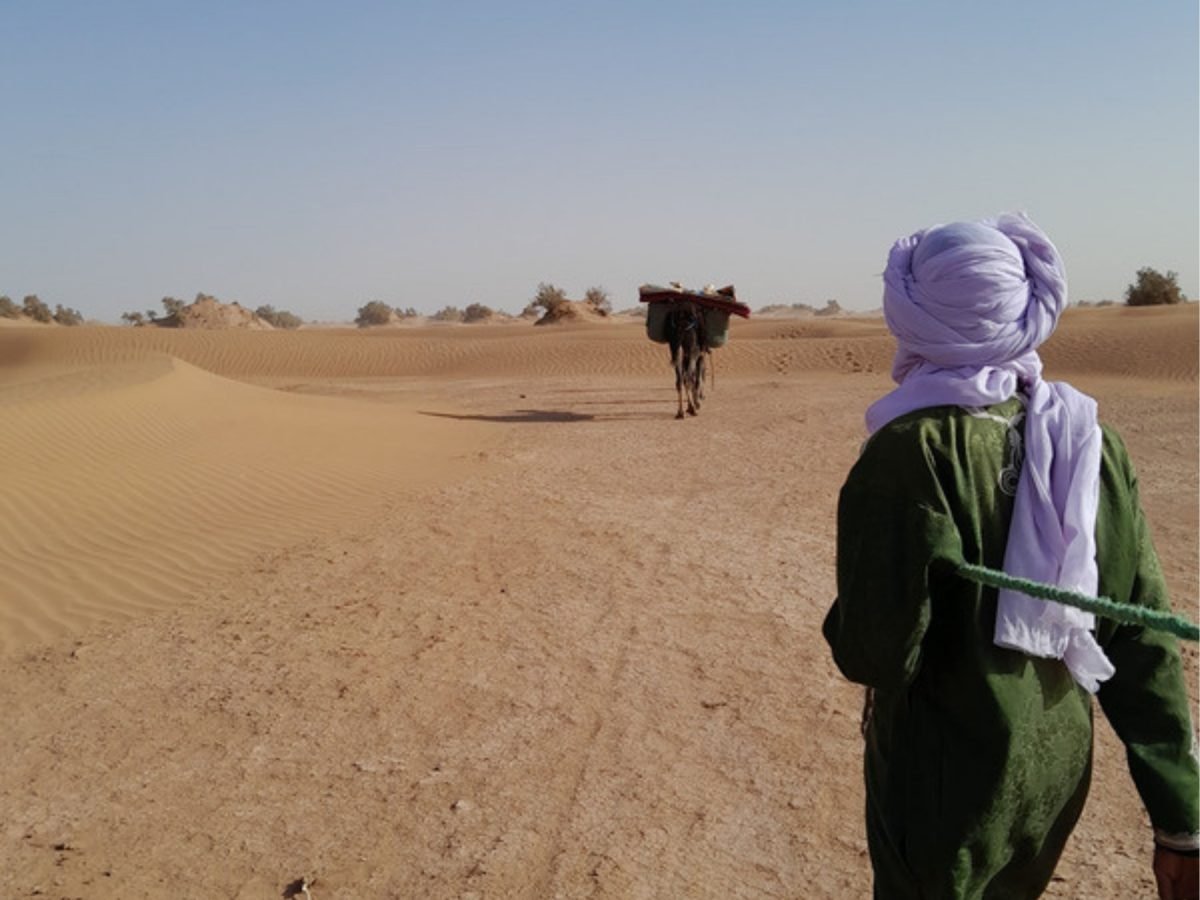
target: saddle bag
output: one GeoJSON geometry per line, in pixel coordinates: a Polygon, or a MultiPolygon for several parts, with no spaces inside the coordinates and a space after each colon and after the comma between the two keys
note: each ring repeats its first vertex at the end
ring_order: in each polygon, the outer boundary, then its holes
{"type": "MultiPolygon", "coordinates": [[[[728,338],[730,313],[718,309],[702,308],[707,343],[710,348],[716,348],[724,346],[728,338]]],[[[667,343],[666,324],[668,312],[671,308],[671,301],[648,302],[646,322],[646,333],[650,340],[657,343],[667,343]]]]}
{"type": "Polygon", "coordinates": [[[650,302],[647,307],[646,326],[647,335],[651,341],[662,344],[668,343],[668,338],[666,332],[667,315],[670,309],[670,302],[650,302]]]}
{"type": "Polygon", "coordinates": [[[710,348],[720,348],[727,342],[729,329],[730,313],[712,308],[703,309],[707,343],[710,348]]]}

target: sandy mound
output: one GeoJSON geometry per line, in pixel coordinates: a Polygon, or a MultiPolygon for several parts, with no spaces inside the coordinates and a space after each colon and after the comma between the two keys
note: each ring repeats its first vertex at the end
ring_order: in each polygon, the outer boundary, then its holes
{"type": "Polygon", "coordinates": [[[602,322],[609,321],[609,317],[592,305],[586,302],[565,300],[546,311],[535,323],[541,325],[584,322],[602,322]]]}
{"type": "Polygon", "coordinates": [[[1196,380],[1200,364],[1200,304],[1191,303],[1179,306],[1133,308],[1121,306],[1067,310],[1054,334],[1041,351],[1050,377],[1077,375],[1149,377],[1173,380],[1196,380]]]}
{"type": "Polygon", "coordinates": [[[166,328],[203,329],[221,329],[232,328],[258,330],[273,330],[273,326],[236,302],[224,303],[212,297],[201,297],[192,303],[185,306],[176,313],[162,318],[153,320],[151,324],[166,328]]]}
{"type": "Polygon", "coordinates": [[[488,308],[477,310],[464,311],[463,324],[474,325],[501,324],[507,324],[514,321],[514,317],[506,313],[488,308]]]}
{"type": "Polygon", "coordinates": [[[23,366],[0,376],[0,456],[4,469],[0,505],[0,650],[172,603],[195,593],[217,574],[360,512],[356,507],[413,480],[422,481],[446,468],[437,433],[448,425],[397,409],[381,421],[373,404],[283,393],[226,380],[166,356],[148,356],[139,361],[88,367],[23,366]]]}
{"type": "Polygon", "coordinates": [[[0,317],[0,328],[17,327],[61,327],[58,323],[53,321],[47,322],[40,322],[26,316],[19,316],[15,318],[0,317]]]}

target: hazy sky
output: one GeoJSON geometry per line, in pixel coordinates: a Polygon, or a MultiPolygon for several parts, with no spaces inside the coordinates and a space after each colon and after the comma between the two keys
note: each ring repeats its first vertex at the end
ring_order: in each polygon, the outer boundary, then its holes
{"type": "Polygon", "coordinates": [[[1200,192],[1197,2],[1085,2],[522,2],[341,3],[0,0],[0,292],[18,300],[30,292],[104,320],[202,291],[252,307],[266,303],[317,319],[348,319],[369,298],[426,311],[475,301],[517,312],[547,280],[579,298],[590,285],[606,287],[618,308],[633,305],[641,282],[734,283],[746,303],[838,301],[859,310],[878,306],[885,255],[894,238],[934,223],[1023,208],[1048,231],[1066,257],[1072,300],[1120,298],[1140,266],[1177,271],[1186,294],[1197,296],[1200,192]]]}

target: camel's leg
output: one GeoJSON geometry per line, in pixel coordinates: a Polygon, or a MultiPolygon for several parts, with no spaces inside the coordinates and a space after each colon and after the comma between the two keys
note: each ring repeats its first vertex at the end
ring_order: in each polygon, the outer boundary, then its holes
{"type": "Polygon", "coordinates": [[[684,419],[684,404],[683,402],[684,388],[682,372],[678,364],[676,366],[676,382],[678,407],[676,419],[684,419]]]}
{"type": "Polygon", "coordinates": [[[688,348],[684,358],[683,380],[687,396],[687,411],[689,415],[697,415],[700,402],[697,392],[697,384],[699,356],[694,348],[688,348]]]}

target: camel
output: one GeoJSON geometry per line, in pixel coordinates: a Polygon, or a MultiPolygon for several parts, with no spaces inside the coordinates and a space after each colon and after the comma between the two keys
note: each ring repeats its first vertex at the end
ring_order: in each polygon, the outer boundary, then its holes
{"type": "Polygon", "coordinates": [[[667,315],[665,329],[675,373],[678,404],[677,419],[684,418],[684,401],[685,393],[687,398],[686,410],[689,415],[697,415],[704,395],[703,384],[706,366],[711,352],[708,343],[703,312],[696,304],[689,302],[675,302],[667,315]]]}

